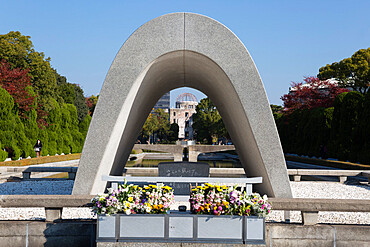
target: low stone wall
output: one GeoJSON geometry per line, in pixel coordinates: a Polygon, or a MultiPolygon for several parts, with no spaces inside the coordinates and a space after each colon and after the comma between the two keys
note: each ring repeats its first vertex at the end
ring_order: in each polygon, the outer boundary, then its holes
{"type": "Polygon", "coordinates": [[[92,220],[84,221],[78,220],[80,221],[64,221],[54,222],[32,221],[0,221],[0,246],[18,247],[31,246],[65,246],[95,246],[95,235],[96,221],[92,220]]]}
{"type": "MultiPolygon", "coordinates": [[[[115,246],[159,246],[173,247],[188,246],[202,246],[206,247],[211,246],[236,246],[245,247],[250,245],[235,245],[208,243],[141,243],[137,242],[117,243],[107,243],[103,242],[95,243],[96,220],[91,220],[87,221],[78,220],[74,221],[58,221],[54,222],[32,221],[0,221],[0,240],[1,246],[10,246],[15,247],[22,246],[90,246],[98,246],[102,247],[115,246]]],[[[266,223],[266,245],[252,245],[255,246],[282,246],[286,247],[293,246],[313,246],[317,247],[324,246],[335,246],[339,247],[344,246],[367,246],[370,241],[370,225],[331,225],[321,224],[313,226],[306,226],[298,224],[272,223],[266,223]]]]}

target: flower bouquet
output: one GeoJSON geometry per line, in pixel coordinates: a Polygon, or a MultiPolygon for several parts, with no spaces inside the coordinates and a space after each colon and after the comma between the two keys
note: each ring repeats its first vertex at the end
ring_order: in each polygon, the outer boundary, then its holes
{"type": "Polygon", "coordinates": [[[198,186],[192,190],[189,201],[190,201],[191,212],[195,214],[218,215],[228,215],[251,216],[266,217],[270,213],[271,207],[267,200],[267,196],[265,194],[262,198],[257,192],[247,196],[246,191],[241,191],[234,187],[215,185],[205,183],[204,185],[198,186]]]}
{"type": "Polygon", "coordinates": [[[151,185],[143,187],[125,183],[123,185],[119,185],[117,190],[109,189],[107,194],[100,194],[92,199],[93,208],[92,209],[94,213],[99,214],[109,214],[107,215],[122,213],[127,215],[134,214],[164,214],[168,212],[172,203],[174,203],[174,198],[173,189],[170,187],[162,184],[158,185],[151,185]]]}

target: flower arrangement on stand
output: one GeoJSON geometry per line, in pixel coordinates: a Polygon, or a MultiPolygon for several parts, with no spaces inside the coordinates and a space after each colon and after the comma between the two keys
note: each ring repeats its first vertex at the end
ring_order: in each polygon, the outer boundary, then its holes
{"type": "Polygon", "coordinates": [[[271,207],[267,200],[267,196],[265,194],[262,198],[257,192],[247,196],[245,191],[237,190],[237,187],[222,186],[205,183],[204,185],[198,186],[192,190],[189,201],[190,201],[191,212],[197,214],[220,215],[228,215],[251,216],[266,217],[270,213],[271,207]]]}
{"type": "Polygon", "coordinates": [[[163,214],[167,213],[174,201],[173,189],[170,187],[162,184],[158,185],[151,185],[143,187],[125,183],[123,185],[119,185],[117,190],[109,188],[107,194],[100,194],[93,198],[92,201],[93,206],[92,211],[97,214],[106,214],[110,215],[112,214],[123,213],[127,215],[134,214],[163,214]]]}

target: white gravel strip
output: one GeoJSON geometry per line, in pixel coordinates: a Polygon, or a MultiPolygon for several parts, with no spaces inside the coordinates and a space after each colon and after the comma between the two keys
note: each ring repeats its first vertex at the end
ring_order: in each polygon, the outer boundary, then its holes
{"type": "MultiPolygon", "coordinates": [[[[299,198],[344,199],[363,199],[370,200],[370,186],[366,185],[347,185],[335,182],[302,182],[290,182],[294,199],[295,198],[299,198]]],[[[370,213],[366,212],[319,212],[319,217],[318,219],[319,223],[355,224],[370,224],[370,213]]],[[[284,221],[284,216],[283,211],[273,211],[266,220],[267,221],[279,222],[284,221]]],[[[297,211],[291,211],[291,222],[296,222],[298,223],[302,222],[301,213],[297,211]]]]}
{"type": "MultiPolygon", "coordinates": [[[[291,185],[294,198],[353,199],[370,199],[370,186],[366,185],[347,185],[335,182],[291,182],[291,185]]],[[[13,194],[71,194],[73,186],[73,180],[65,181],[33,181],[11,182],[0,184],[0,194],[6,195],[13,194]]],[[[334,212],[319,212],[319,223],[357,224],[370,224],[370,213],[334,212]]],[[[26,220],[45,219],[45,214],[43,208],[0,208],[0,220],[26,220]]],[[[86,219],[97,218],[91,212],[89,208],[64,208],[63,213],[63,219],[86,219]]],[[[272,222],[279,222],[284,220],[282,211],[273,211],[266,220],[272,222]]],[[[291,214],[291,222],[301,222],[301,217],[300,212],[293,212],[291,214]]],[[[176,203],[178,205],[189,204],[187,203],[176,203]]]]}

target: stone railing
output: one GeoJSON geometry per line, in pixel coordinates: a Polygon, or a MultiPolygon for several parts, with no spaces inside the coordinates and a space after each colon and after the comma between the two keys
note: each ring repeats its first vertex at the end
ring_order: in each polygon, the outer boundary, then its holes
{"type": "Polygon", "coordinates": [[[127,182],[134,182],[157,183],[184,183],[199,184],[207,182],[212,183],[217,183],[221,185],[226,185],[228,186],[237,184],[237,185],[245,187],[247,194],[252,194],[252,188],[253,184],[258,184],[262,183],[262,177],[242,178],[221,178],[199,177],[134,177],[128,176],[130,177],[118,176],[102,176],[102,180],[112,183],[112,188],[117,189],[118,183],[127,182]]]}
{"type": "Polygon", "coordinates": [[[21,208],[34,207],[38,207],[45,208],[46,221],[53,221],[57,219],[61,219],[63,207],[91,207],[91,199],[94,197],[91,195],[36,195],[0,195],[0,208],[11,208],[16,207],[21,208]]]}
{"type": "MultiPolygon", "coordinates": [[[[296,211],[302,211],[302,216],[303,224],[308,225],[312,225],[317,224],[318,212],[323,211],[354,212],[370,212],[370,200],[362,200],[330,199],[297,198],[296,198],[270,198],[269,201],[271,202],[273,210],[296,211]]],[[[45,208],[46,221],[53,221],[61,218],[61,214],[64,207],[90,207],[91,203],[92,195],[11,195],[2,195],[0,198],[0,208],[11,208],[16,207],[20,208],[33,207],[38,207],[45,208]]]]}
{"type": "Polygon", "coordinates": [[[318,213],[321,211],[327,211],[350,212],[370,212],[370,200],[340,199],[324,199],[302,198],[270,198],[269,200],[272,205],[272,210],[297,211],[302,211],[302,223],[305,225],[314,225],[318,223],[318,213]]]}
{"type": "MultiPolygon", "coordinates": [[[[293,177],[296,182],[300,181],[302,176],[334,176],[339,177],[340,182],[343,183],[347,180],[347,177],[352,176],[361,176],[366,177],[370,180],[370,170],[338,170],[316,169],[288,169],[288,175],[294,176],[293,177]]],[[[245,176],[244,168],[210,168],[210,177],[224,177],[231,176],[240,177],[245,176]]],[[[146,168],[126,167],[124,173],[128,176],[158,176],[158,168],[146,168]]]]}
{"type": "Polygon", "coordinates": [[[313,169],[288,169],[288,174],[293,176],[295,182],[297,182],[301,180],[301,176],[334,176],[339,177],[339,181],[342,183],[346,182],[348,176],[362,176],[366,177],[370,180],[370,170],[333,170],[313,169]]]}

